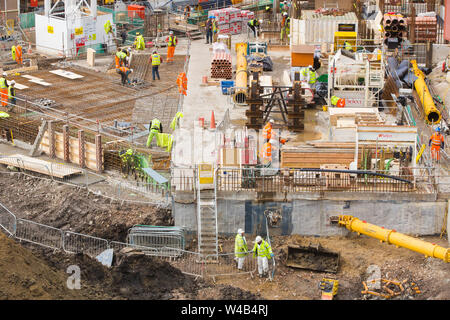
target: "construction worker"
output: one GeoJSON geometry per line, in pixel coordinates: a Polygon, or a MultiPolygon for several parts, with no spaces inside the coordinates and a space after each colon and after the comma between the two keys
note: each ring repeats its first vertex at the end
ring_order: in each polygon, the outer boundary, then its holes
{"type": "Polygon", "coordinates": [[[257,257],[257,260],[259,277],[262,277],[268,274],[268,260],[273,258],[274,256],[270,245],[264,240],[263,240],[261,236],[257,236],[255,240],[255,244],[253,250],[253,258],[257,257]]]}
{"type": "Polygon", "coordinates": [[[187,6],[184,8],[184,15],[186,19],[190,17],[191,7],[189,5],[185,5],[187,6]]]}
{"type": "Polygon", "coordinates": [[[125,49],[121,49],[123,50],[119,50],[116,52],[115,59],[116,69],[121,67],[125,66],[125,63],[127,55],[125,49]]]}
{"type": "Polygon", "coordinates": [[[127,30],[125,29],[121,32],[120,36],[122,39],[122,45],[124,45],[127,39],[128,35],[127,30]]]}
{"type": "Polygon", "coordinates": [[[265,140],[268,141],[272,138],[273,130],[274,119],[270,119],[268,123],[264,126],[262,135],[265,140]]]}
{"type": "Polygon", "coordinates": [[[173,130],[175,130],[178,125],[179,127],[179,121],[181,120],[178,120],[184,117],[184,116],[182,112],[177,112],[172,121],[170,125],[170,128],[173,130]]]}
{"type": "Polygon", "coordinates": [[[179,92],[184,95],[186,96],[188,94],[186,93],[187,87],[187,78],[185,73],[183,72],[178,75],[177,80],[176,82],[179,88],[179,92]]]}
{"type": "Polygon", "coordinates": [[[215,18],[214,16],[210,16],[206,22],[206,44],[214,43],[213,42],[213,36],[216,31],[217,33],[217,27],[216,23],[215,18]]]}
{"type": "Polygon", "coordinates": [[[131,84],[131,82],[128,77],[133,71],[134,70],[124,66],[122,66],[116,69],[117,74],[118,72],[121,76],[121,81],[122,85],[125,85],[126,83],[131,84]]]}
{"type": "Polygon", "coordinates": [[[444,148],[444,138],[442,134],[440,132],[440,127],[437,127],[435,131],[429,140],[429,145],[431,149],[432,160],[436,160],[438,164],[440,160],[440,147],[444,148]]]}
{"type": "Polygon", "coordinates": [[[242,229],[238,229],[237,234],[235,238],[235,259],[237,263],[238,270],[242,270],[245,260],[245,258],[248,253],[248,249],[246,240],[244,234],[244,230],[242,229]]]}
{"type": "Polygon", "coordinates": [[[260,160],[262,164],[266,165],[270,165],[272,161],[272,147],[276,142],[276,140],[275,139],[271,139],[266,142],[263,145],[260,151],[260,160]]]}
{"type": "Polygon", "coordinates": [[[162,124],[161,123],[159,119],[155,118],[150,122],[149,126],[149,130],[150,132],[147,140],[147,144],[145,145],[150,148],[152,142],[154,137],[163,132],[162,124]]]}
{"type": "Polygon", "coordinates": [[[134,44],[136,49],[139,50],[145,50],[145,41],[142,35],[138,32],[136,34],[136,38],[134,44]]]}
{"type": "Polygon", "coordinates": [[[161,65],[162,60],[161,56],[157,53],[157,50],[153,50],[153,54],[151,55],[152,73],[153,81],[157,80],[155,78],[156,75],[158,78],[158,80],[160,80],[159,69],[160,63],[161,65]]]}
{"type": "Polygon", "coordinates": [[[1,105],[5,107],[6,107],[8,103],[8,83],[6,79],[7,75],[7,73],[5,72],[3,72],[2,76],[0,79],[0,87],[1,105]]]}
{"type": "Polygon", "coordinates": [[[14,107],[16,104],[16,95],[15,86],[15,82],[13,79],[10,83],[10,85],[8,88],[8,111],[12,111],[14,107]]]}
{"type": "Polygon", "coordinates": [[[16,48],[16,57],[15,61],[16,61],[18,65],[22,65],[23,64],[22,47],[23,46],[19,45],[16,48]]]}
{"type": "Polygon", "coordinates": [[[177,37],[173,35],[173,31],[171,31],[169,32],[169,36],[166,40],[167,44],[168,42],[167,53],[167,62],[173,62],[174,52],[175,52],[175,48],[178,42],[177,37]]]}
{"type": "Polygon", "coordinates": [[[287,12],[284,12],[283,14],[283,18],[281,24],[282,29],[281,30],[281,34],[280,36],[282,42],[284,34],[286,34],[286,38],[287,40],[290,36],[290,17],[289,17],[287,12]]]}
{"type": "MultiPolygon", "coordinates": [[[[257,29],[259,33],[260,23],[260,21],[259,21],[256,18],[249,20],[248,23],[249,28],[253,31],[254,37],[258,36],[256,34],[256,31],[257,29]]],[[[262,20],[261,21],[262,23],[262,20]]]]}

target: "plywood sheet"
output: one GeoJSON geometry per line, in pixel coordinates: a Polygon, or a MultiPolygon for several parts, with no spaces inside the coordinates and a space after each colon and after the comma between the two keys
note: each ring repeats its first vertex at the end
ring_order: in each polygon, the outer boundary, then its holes
{"type": "Polygon", "coordinates": [[[59,178],[62,178],[77,174],[83,173],[80,169],[73,168],[65,165],[64,164],[52,165],[52,163],[41,159],[34,158],[19,154],[15,154],[7,157],[8,158],[0,158],[0,163],[4,164],[23,168],[30,171],[37,172],[42,174],[49,175],[59,178]]]}
{"type": "Polygon", "coordinates": [[[84,76],[65,70],[57,69],[59,70],[53,70],[49,71],[49,72],[54,74],[60,76],[70,79],[77,79],[85,77],[84,76]]]}
{"type": "Polygon", "coordinates": [[[21,90],[29,88],[29,87],[16,82],[15,84],[15,88],[19,90],[21,90]]]}

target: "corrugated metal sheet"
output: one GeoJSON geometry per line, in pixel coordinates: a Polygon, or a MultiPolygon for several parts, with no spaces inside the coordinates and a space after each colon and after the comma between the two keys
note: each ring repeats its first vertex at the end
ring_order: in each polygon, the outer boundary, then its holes
{"type": "Polygon", "coordinates": [[[298,44],[309,44],[334,43],[334,34],[338,29],[338,24],[343,23],[356,24],[356,32],[358,32],[358,21],[356,15],[352,12],[346,14],[342,16],[326,16],[315,12],[311,10],[304,10],[302,13],[302,20],[291,19],[291,44],[297,45],[298,44]]]}

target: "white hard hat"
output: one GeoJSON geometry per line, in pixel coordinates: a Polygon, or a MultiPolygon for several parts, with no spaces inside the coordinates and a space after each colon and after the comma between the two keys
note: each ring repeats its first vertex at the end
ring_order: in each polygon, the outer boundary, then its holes
{"type": "Polygon", "coordinates": [[[262,239],[260,236],[257,236],[255,240],[256,243],[260,242],[262,239]]]}
{"type": "Polygon", "coordinates": [[[269,120],[270,123],[274,123],[274,120],[272,119],[269,120]]]}
{"type": "Polygon", "coordinates": [[[10,83],[12,84],[10,85],[14,85],[16,83],[13,79],[10,83]]]}
{"type": "Polygon", "coordinates": [[[260,18],[259,23],[261,23],[262,25],[263,21],[262,18],[261,20],[260,18]]]}
{"type": "Polygon", "coordinates": [[[7,75],[6,71],[5,73],[4,71],[2,75],[6,77],[7,75]]]}
{"type": "Polygon", "coordinates": [[[286,16],[289,14],[286,12],[284,12],[283,15],[286,16]]]}
{"type": "Polygon", "coordinates": [[[130,69],[130,72],[133,72],[133,69],[130,69]]]}
{"type": "Polygon", "coordinates": [[[244,232],[244,230],[240,228],[239,228],[237,232],[239,234],[245,233],[244,232]]]}
{"type": "Polygon", "coordinates": [[[173,34],[173,31],[170,31],[169,34],[173,34]]]}
{"type": "Polygon", "coordinates": [[[269,143],[274,144],[276,143],[276,140],[275,139],[271,139],[270,138],[269,143]]]}

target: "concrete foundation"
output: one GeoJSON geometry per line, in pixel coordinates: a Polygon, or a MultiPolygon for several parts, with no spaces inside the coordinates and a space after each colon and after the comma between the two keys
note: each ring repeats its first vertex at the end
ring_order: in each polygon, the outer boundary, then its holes
{"type": "MultiPolygon", "coordinates": [[[[344,235],[349,231],[329,224],[329,217],[342,214],[353,215],[368,222],[414,236],[431,235],[440,233],[444,222],[444,217],[447,206],[447,201],[429,202],[417,200],[413,201],[409,200],[317,200],[297,199],[284,202],[259,202],[247,200],[229,199],[218,199],[218,229],[220,235],[230,235],[235,234],[238,228],[243,228],[247,234],[266,234],[264,211],[272,209],[280,209],[282,214],[281,226],[268,230],[273,235],[289,235],[296,234],[306,236],[321,236],[344,235]]],[[[174,202],[173,211],[175,219],[175,225],[185,227],[192,232],[196,232],[197,226],[196,203],[184,203],[174,202]]]]}

